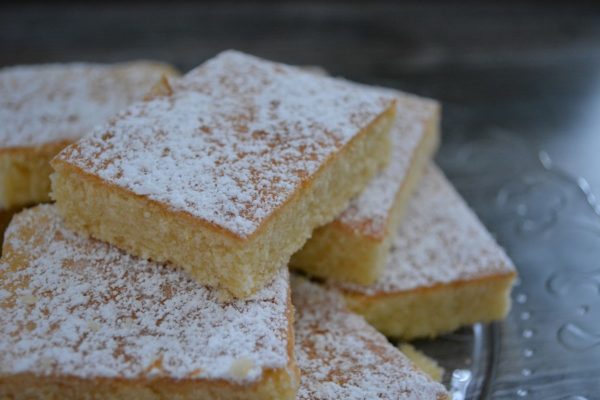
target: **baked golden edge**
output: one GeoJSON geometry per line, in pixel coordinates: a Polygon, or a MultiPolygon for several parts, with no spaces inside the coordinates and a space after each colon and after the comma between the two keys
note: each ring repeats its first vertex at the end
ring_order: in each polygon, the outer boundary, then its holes
{"type": "Polygon", "coordinates": [[[438,148],[440,137],[439,131],[440,117],[440,108],[437,104],[434,111],[425,128],[425,133],[414,153],[406,178],[397,192],[393,206],[388,215],[384,230],[372,235],[348,225],[337,219],[330,223],[315,230],[312,236],[302,249],[293,255],[290,262],[290,266],[311,276],[337,282],[344,282],[365,285],[373,284],[383,272],[388,260],[392,240],[397,231],[406,207],[427,165],[438,148]]]}
{"type": "Polygon", "coordinates": [[[352,139],[344,149],[329,158],[311,180],[306,182],[281,206],[266,219],[251,236],[242,237],[183,211],[172,210],[160,203],[135,194],[101,179],[57,158],[50,162],[56,171],[53,175],[52,196],[56,200],[59,212],[70,228],[108,242],[135,255],[161,262],[170,262],[182,268],[201,283],[222,289],[225,296],[247,298],[270,281],[280,266],[288,263],[289,257],[305,243],[315,227],[332,221],[348,204],[350,199],[364,189],[369,180],[389,161],[389,132],[395,117],[395,102],[390,107],[352,139]]]}
{"type": "Polygon", "coordinates": [[[29,373],[22,373],[11,375],[0,375],[0,399],[13,400],[28,400],[33,398],[43,400],[95,399],[118,400],[231,400],[295,399],[300,382],[300,372],[296,363],[294,348],[294,309],[291,302],[291,288],[288,293],[287,308],[288,329],[287,346],[289,361],[287,368],[264,370],[260,380],[251,384],[241,384],[237,385],[225,380],[195,379],[191,378],[177,379],[162,378],[145,380],[146,379],[102,378],[86,379],[69,376],[39,376],[29,373]]]}
{"type": "Polygon", "coordinates": [[[394,293],[382,293],[367,295],[347,290],[342,290],[350,309],[364,316],[367,321],[386,336],[397,339],[408,340],[427,337],[432,338],[451,332],[463,326],[479,322],[490,322],[504,318],[510,310],[510,291],[517,272],[512,272],[467,280],[457,281],[447,284],[442,284],[394,293]]]}

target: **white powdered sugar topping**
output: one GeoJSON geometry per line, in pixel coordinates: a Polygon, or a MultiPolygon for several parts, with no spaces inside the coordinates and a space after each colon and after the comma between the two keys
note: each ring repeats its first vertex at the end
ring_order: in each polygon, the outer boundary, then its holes
{"type": "Polygon", "coordinates": [[[170,94],[137,103],[87,138],[66,149],[57,158],[109,183],[162,204],[174,211],[183,211],[242,237],[250,236],[275,210],[286,202],[353,138],[393,104],[393,97],[383,95],[379,91],[338,79],[320,76],[292,67],[266,61],[234,51],[227,51],[208,61],[182,78],[170,80],[170,94]]]}
{"type": "Polygon", "coordinates": [[[111,117],[146,94],[159,79],[163,73],[171,71],[170,67],[159,63],[143,62],[134,62],[123,64],[107,65],[82,63],[8,67],[0,70],[0,147],[8,148],[34,146],[63,141],[74,141],[91,132],[97,124],[104,123],[111,117]]]}
{"type": "Polygon", "coordinates": [[[296,308],[296,352],[298,364],[301,371],[301,384],[297,399],[302,400],[321,400],[404,399],[444,399],[447,394],[443,387],[415,368],[409,360],[383,336],[372,328],[362,317],[348,311],[339,293],[334,290],[327,290],[302,278],[295,277],[292,281],[293,301],[296,308]]]}
{"type": "Polygon", "coordinates": [[[386,233],[387,224],[397,196],[408,175],[410,168],[414,161],[415,153],[418,147],[423,140],[428,128],[433,119],[437,119],[438,107],[437,102],[402,93],[389,91],[397,96],[397,117],[391,132],[392,152],[391,160],[387,167],[374,178],[360,195],[353,199],[345,211],[338,217],[337,222],[349,227],[354,231],[363,235],[378,237],[383,237],[386,233]]]}
{"type": "Polygon", "coordinates": [[[347,284],[339,285],[345,290],[370,295],[400,292],[420,288],[496,275],[510,274],[514,272],[514,266],[505,253],[436,166],[431,164],[428,168],[407,208],[405,216],[393,240],[391,253],[384,272],[377,282],[369,286],[347,284]]]}
{"type": "Polygon", "coordinates": [[[86,378],[123,378],[216,379],[244,383],[257,381],[266,369],[286,368],[289,362],[289,279],[287,269],[283,268],[272,282],[248,300],[222,301],[212,289],[201,286],[179,271],[132,257],[106,244],[76,235],[62,227],[54,206],[45,205],[26,211],[15,217],[6,234],[5,249],[0,267],[0,375],[26,373],[42,376],[53,375],[86,378]]]}

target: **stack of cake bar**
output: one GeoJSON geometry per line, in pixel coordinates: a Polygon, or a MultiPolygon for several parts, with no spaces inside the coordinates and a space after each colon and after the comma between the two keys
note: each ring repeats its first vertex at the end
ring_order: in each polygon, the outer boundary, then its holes
{"type": "Polygon", "coordinates": [[[388,89],[371,87],[227,50],[180,77],[169,65],[145,62],[122,65],[52,65],[8,68],[0,71],[0,206],[5,212],[53,199],[56,203],[34,206],[14,215],[5,233],[0,266],[0,399],[444,399],[450,394],[389,341],[438,336],[473,323],[502,319],[509,310],[509,292],[516,273],[512,263],[431,160],[439,141],[439,107],[436,102],[388,89]]]}

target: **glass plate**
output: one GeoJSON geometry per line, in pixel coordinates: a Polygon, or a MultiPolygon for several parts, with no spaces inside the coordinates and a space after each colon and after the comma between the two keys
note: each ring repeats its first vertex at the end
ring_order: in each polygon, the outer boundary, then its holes
{"type": "Polygon", "coordinates": [[[600,207],[583,178],[570,176],[555,167],[544,151],[536,151],[518,135],[495,129],[471,140],[444,144],[437,161],[453,183],[514,261],[520,274],[512,293],[512,310],[504,321],[488,325],[478,324],[434,340],[416,341],[414,346],[437,360],[446,370],[444,381],[455,399],[524,399],[583,400],[600,399],[600,207]]]}

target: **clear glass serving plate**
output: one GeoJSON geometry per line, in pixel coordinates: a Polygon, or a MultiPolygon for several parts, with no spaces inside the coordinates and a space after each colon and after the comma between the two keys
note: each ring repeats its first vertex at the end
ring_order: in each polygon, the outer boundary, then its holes
{"type": "Polygon", "coordinates": [[[520,274],[512,293],[512,309],[506,320],[489,325],[477,324],[441,338],[416,342],[414,346],[436,359],[446,370],[444,382],[451,391],[454,399],[515,399],[580,400],[600,399],[600,206],[583,178],[570,176],[555,167],[545,152],[535,150],[517,135],[501,131],[490,131],[474,140],[445,144],[437,160],[450,179],[512,258],[520,274]]]}

